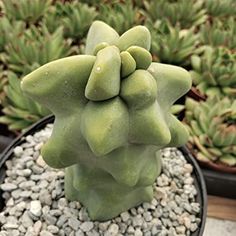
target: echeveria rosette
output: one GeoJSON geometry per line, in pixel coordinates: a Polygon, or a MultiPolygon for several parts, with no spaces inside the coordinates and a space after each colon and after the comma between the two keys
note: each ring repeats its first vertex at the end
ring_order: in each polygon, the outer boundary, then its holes
{"type": "Polygon", "coordinates": [[[217,97],[213,97],[199,103],[190,98],[187,98],[186,103],[186,111],[185,120],[187,124],[188,128],[190,132],[190,143],[193,148],[197,150],[196,156],[200,161],[207,162],[212,162],[224,164],[228,166],[236,167],[236,101],[230,99],[226,97],[221,100],[217,97]]]}
{"type": "Polygon", "coordinates": [[[196,56],[197,55],[192,56],[192,62],[193,70],[191,73],[193,80],[193,84],[199,89],[201,93],[205,94],[208,96],[220,96],[218,97],[229,96],[235,99],[236,95],[236,53],[224,47],[213,48],[209,46],[207,46],[205,51],[202,57],[196,56]]]}
{"type": "Polygon", "coordinates": [[[114,29],[100,21],[95,21],[90,28],[86,44],[86,55],[73,56],[48,63],[25,77],[22,82],[22,89],[26,94],[50,109],[55,115],[55,121],[52,136],[42,149],[42,154],[46,162],[51,166],[57,168],[66,168],[65,185],[66,197],[72,200],[78,200],[86,206],[92,219],[101,220],[111,219],[120,213],[145,201],[150,201],[153,196],[152,185],[161,169],[161,163],[159,153],[160,148],[168,146],[180,146],[186,142],[188,134],[184,126],[169,112],[173,103],[190,89],[191,81],[189,73],[182,68],[158,63],[152,63],[152,58],[149,52],[151,41],[150,33],[146,27],[137,26],[129,30],[120,36],[114,29]]]}

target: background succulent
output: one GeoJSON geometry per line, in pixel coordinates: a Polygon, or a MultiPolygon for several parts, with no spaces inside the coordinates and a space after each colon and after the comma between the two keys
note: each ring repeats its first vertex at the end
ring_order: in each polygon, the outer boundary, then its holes
{"type": "Polygon", "coordinates": [[[197,49],[198,41],[198,36],[194,33],[193,29],[187,30],[181,30],[178,26],[174,27],[169,24],[168,22],[164,21],[157,21],[154,25],[150,22],[147,23],[148,28],[150,28],[153,40],[152,42],[151,51],[153,55],[155,60],[165,63],[168,63],[178,65],[182,65],[189,66],[189,59],[193,53],[198,53],[199,49],[197,49]]]}
{"type": "Polygon", "coordinates": [[[206,11],[202,6],[203,5],[203,1],[199,0],[185,1],[187,0],[157,0],[159,1],[155,1],[145,2],[145,6],[147,11],[148,17],[149,15],[154,23],[157,20],[167,20],[174,26],[178,25],[183,29],[194,27],[199,25],[205,22],[207,18],[206,11]]]}
{"type": "Polygon", "coordinates": [[[140,24],[144,19],[142,12],[138,7],[133,4],[131,0],[129,0],[122,3],[116,2],[112,4],[101,4],[98,6],[99,10],[99,14],[97,18],[98,19],[103,21],[112,26],[118,33],[122,33],[126,31],[133,26],[140,24]]]}
{"type": "Polygon", "coordinates": [[[133,26],[140,24],[147,26],[153,37],[151,51],[154,61],[169,63],[185,67],[192,72],[196,86],[205,94],[214,94],[219,93],[223,96],[234,96],[235,90],[233,82],[234,70],[232,64],[227,68],[223,64],[234,60],[236,41],[236,25],[235,0],[160,0],[156,1],[146,0],[110,0],[86,0],[1,0],[0,5],[0,91],[2,104],[6,107],[9,100],[2,101],[3,97],[7,98],[7,89],[3,90],[3,86],[8,86],[8,71],[15,73],[19,81],[27,73],[51,60],[70,55],[85,54],[85,38],[89,26],[93,20],[100,19],[106,22],[114,28],[121,34],[133,26]],[[195,65],[205,61],[206,55],[202,52],[206,46],[211,46],[220,59],[209,64],[200,69],[195,65]],[[216,81],[217,85],[202,81],[207,81],[206,77],[216,81]],[[223,47],[226,49],[214,49],[217,47],[223,47]],[[192,55],[198,55],[193,57],[193,64],[191,61],[192,55]],[[216,65],[221,65],[218,70],[216,65]]]}
{"type": "Polygon", "coordinates": [[[201,161],[206,162],[210,161],[223,164],[230,166],[236,166],[236,100],[231,100],[228,98],[220,99],[217,97],[207,99],[207,101],[198,103],[190,98],[186,99],[186,112],[185,121],[190,132],[190,141],[192,148],[196,151],[195,156],[201,161]]]}
{"type": "Polygon", "coordinates": [[[224,17],[235,16],[236,12],[236,4],[235,0],[205,0],[204,2],[204,6],[206,9],[208,14],[212,17],[224,17]]]}
{"type": "Polygon", "coordinates": [[[8,68],[18,73],[23,75],[52,60],[53,60],[70,55],[72,51],[70,47],[70,41],[63,38],[63,28],[58,28],[55,32],[51,34],[46,27],[38,28],[34,26],[29,29],[24,32],[26,33],[11,38],[6,46],[6,52],[8,56],[7,58],[8,68]]]}
{"type": "Polygon", "coordinates": [[[71,38],[75,44],[79,44],[81,40],[85,37],[88,31],[89,27],[95,18],[97,14],[94,7],[90,7],[86,4],[75,1],[62,3],[58,1],[49,9],[43,20],[43,22],[48,28],[50,32],[54,32],[59,27],[63,26],[63,33],[65,38],[71,38]]]}
{"type": "Polygon", "coordinates": [[[200,91],[204,94],[211,96],[221,96],[228,95],[226,96],[236,97],[236,53],[224,47],[213,48],[207,46],[204,53],[202,57],[194,55],[192,58],[192,66],[194,70],[191,72],[193,80],[193,82],[200,91]]]}
{"type": "Polygon", "coordinates": [[[230,49],[235,50],[236,46],[236,36],[235,38],[236,32],[236,21],[234,17],[231,17],[223,21],[217,18],[212,21],[209,21],[205,24],[200,27],[200,40],[202,44],[209,45],[214,47],[223,46],[227,47],[230,49]]]}
{"type": "Polygon", "coordinates": [[[48,9],[52,1],[50,0],[2,0],[3,4],[3,10],[8,19],[13,20],[19,20],[27,22],[29,24],[36,24],[43,16],[48,9]]]}
{"type": "Polygon", "coordinates": [[[8,72],[7,76],[8,80],[8,84],[3,86],[4,92],[5,92],[5,96],[0,97],[0,101],[2,106],[4,107],[2,111],[4,115],[0,117],[0,122],[7,125],[10,130],[22,130],[26,128],[30,125],[46,115],[50,114],[49,111],[30,99],[24,96],[22,91],[20,87],[20,80],[17,75],[12,72],[8,72]]]}

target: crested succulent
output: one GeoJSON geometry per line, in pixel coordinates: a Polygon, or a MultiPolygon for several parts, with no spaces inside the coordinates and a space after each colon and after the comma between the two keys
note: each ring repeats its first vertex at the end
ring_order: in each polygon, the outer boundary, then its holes
{"type": "Polygon", "coordinates": [[[147,25],[151,30],[152,37],[153,39],[151,47],[151,51],[156,61],[166,63],[178,65],[185,65],[185,66],[189,65],[189,59],[192,54],[198,54],[198,48],[197,50],[198,40],[198,35],[195,34],[193,30],[182,30],[178,27],[172,27],[168,22],[164,21],[158,21],[154,24],[150,23],[152,22],[147,22],[147,25]]]}
{"type": "Polygon", "coordinates": [[[24,96],[20,87],[20,80],[17,75],[12,72],[7,72],[9,73],[4,72],[4,76],[1,80],[0,85],[0,89],[3,89],[4,93],[0,93],[0,104],[4,107],[1,112],[5,115],[0,116],[0,123],[8,125],[9,130],[16,131],[23,130],[37,121],[41,118],[45,116],[50,114],[49,110],[44,108],[35,102],[31,99],[24,96]]]}
{"type": "Polygon", "coordinates": [[[11,20],[21,20],[30,23],[37,23],[42,17],[48,9],[51,3],[51,0],[33,0],[35,1],[29,0],[2,0],[3,2],[3,11],[6,16],[11,20]]]}
{"type": "Polygon", "coordinates": [[[194,85],[200,90],[200,92],[209,96],[224,96],[224,95],[236,98],[236,53],[224,47],[213,48],[211,47],[206,47],[205,51],[202,57],[196,55],[192,56],[192,64],[193,70],[191,73],[193,80],[194,85]]]}
{"type": "Polygon", "coordinates": [[[206,11],[203,7],[203,1],[199,0],[192,1],[180,0],[176,1],[176,0],[160,0],[156,1],[153,1],[145,2],[144,1],[148,16],[150,16],[153,22],[157,20],[168,20],[172,25],[173,26],[179,25],[182,29],[190,28],[194,26],[197,26],[205,22],[207,18],[206,11]]]}
{"type": "Polygon", "coordinates": [[[97,220],[105,220],[113,218],[120,213],[145,201],[150,201],[153,196],[152,185],[161,169],[161,163],[159,152],[161,147],[181,145],[187,141],[188,135],[186,128],[171,114],[170,110],[173,103],[191,88],[191,78],[187,71],[179,67],[152,62],[152,58],[149,52],[151,41],[150,33],[145,26],[135,26],[120,36],[115,30],[103,22],[95,21],[89,29],[85,50],[86,55],[73,56],[51,62],[39,68],[22,79],[21,87],[25,94],[47,107],[55,114],[55,121],[52,136],[42,149],[42,156],[49,165],[55,168],[65,168],[65,192],[68,199],[80,201],[88,210],[90,217],[97,220]]]}
{"type": "Polygon", "coordinates": [[[226,97],[222,99],[217,97],[213,97],[199,103],[190,98],[187,98],[186,103],[186,122],[190,132],[190,143],[193,148],[197,151],[196,156],[200,161],[207,162],[214,162],[220,164],[224,164],[230,166],[236,166],[236,100],[231,100],[226,97]]]}
{"type": "Polygon", "coordinates": [[[236,32],[236,26],[234,17],[231,17],[226,20],[222,21],[218,19],[217,18],[210,22],[210,21],[200,27],[200,38],[202,43],[208,45],[215,47],[222,46],[224,46],[230,49],[234,50],[236,47],[236,36],[235,38],[236,32]]]}

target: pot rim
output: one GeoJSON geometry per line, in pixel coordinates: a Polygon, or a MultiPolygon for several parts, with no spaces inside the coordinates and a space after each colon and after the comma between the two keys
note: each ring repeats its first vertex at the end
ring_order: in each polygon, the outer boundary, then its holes
{"type": "MultiPolygon", "coordinates": [[[[190,163],[193,167],[193,172],[192,174],[195,181],[195,186],[198,192],[197,196],[197,200],[200,204],[201,210],[200,215],[201,221],[199,226],[197,230],[190,235],[193,236],[202,236],[204,231],[207,214],[207,194],[206,187],[203,175],[199,166],[197,162],[189,150],[186,146],[185,146],[178,148],[183,154],[185,157],[188,163],[190,163]]],[[[51,123],[55,120],[53,115],[50,115],[43,118],[31,126],[24,132],[14,139],[10,144],[0,155],[0,184],[5,177],[5,175],[4,164],[7,159],[10,158],[14,150],[14,148],[24,142],[23,136],[24,137],[34,133],[42,129],[46,124],[51,123]]],[[[0,193],[0,199],[1,197],[1,191],[0,193]]],[[[0,210],[2,209],[1,207],[0,210]]]]}

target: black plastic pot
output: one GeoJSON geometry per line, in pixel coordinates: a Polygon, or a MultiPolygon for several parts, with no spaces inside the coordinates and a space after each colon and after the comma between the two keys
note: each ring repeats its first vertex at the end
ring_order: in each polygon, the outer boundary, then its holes
{"type": "MultiPolygon", "coordinates": [[[[186,159],[193,167],[193,176],[195,181],[195,185],[198,191],[197,200],[200,204],[201,206],[201,210],[200,214],[201,222],[199,227],[198,230],[191,234],[191,236],[202,236],[204,231],[205,224],[207,212],[207,194],[204,179],[201,171],[196,161],[192,156],[186,147],[184,147],[180,148],[180,150],[184,155],[186,159]]],[[[4,181],[6,168],[4,163],[5,163],[7,159],[11,158],[14,148],[24,142],[24,138],[28,135],[33,134],[38,131],[42,129],[47,125],[45,124],[51,123],[54,121],[54,117],[52,115],[41,120],[32,126],[24,133],[17,137],[5,150],[1,155],[0,158],[0,184],[4,181]]],[[[3,209],[4,205],[4,201],[2,197],[2,194],[0,192],[0,211],[3,209]]]]}
{"type": "Polygon", "coordinates": [[[222,197],[236,199],[236,188],[235,190],[236,184],[236,176],[235,174],[225,173],[213,170],[202,168],[203,175],[206,183],[207,189],[208,194],[222,197]]]}

